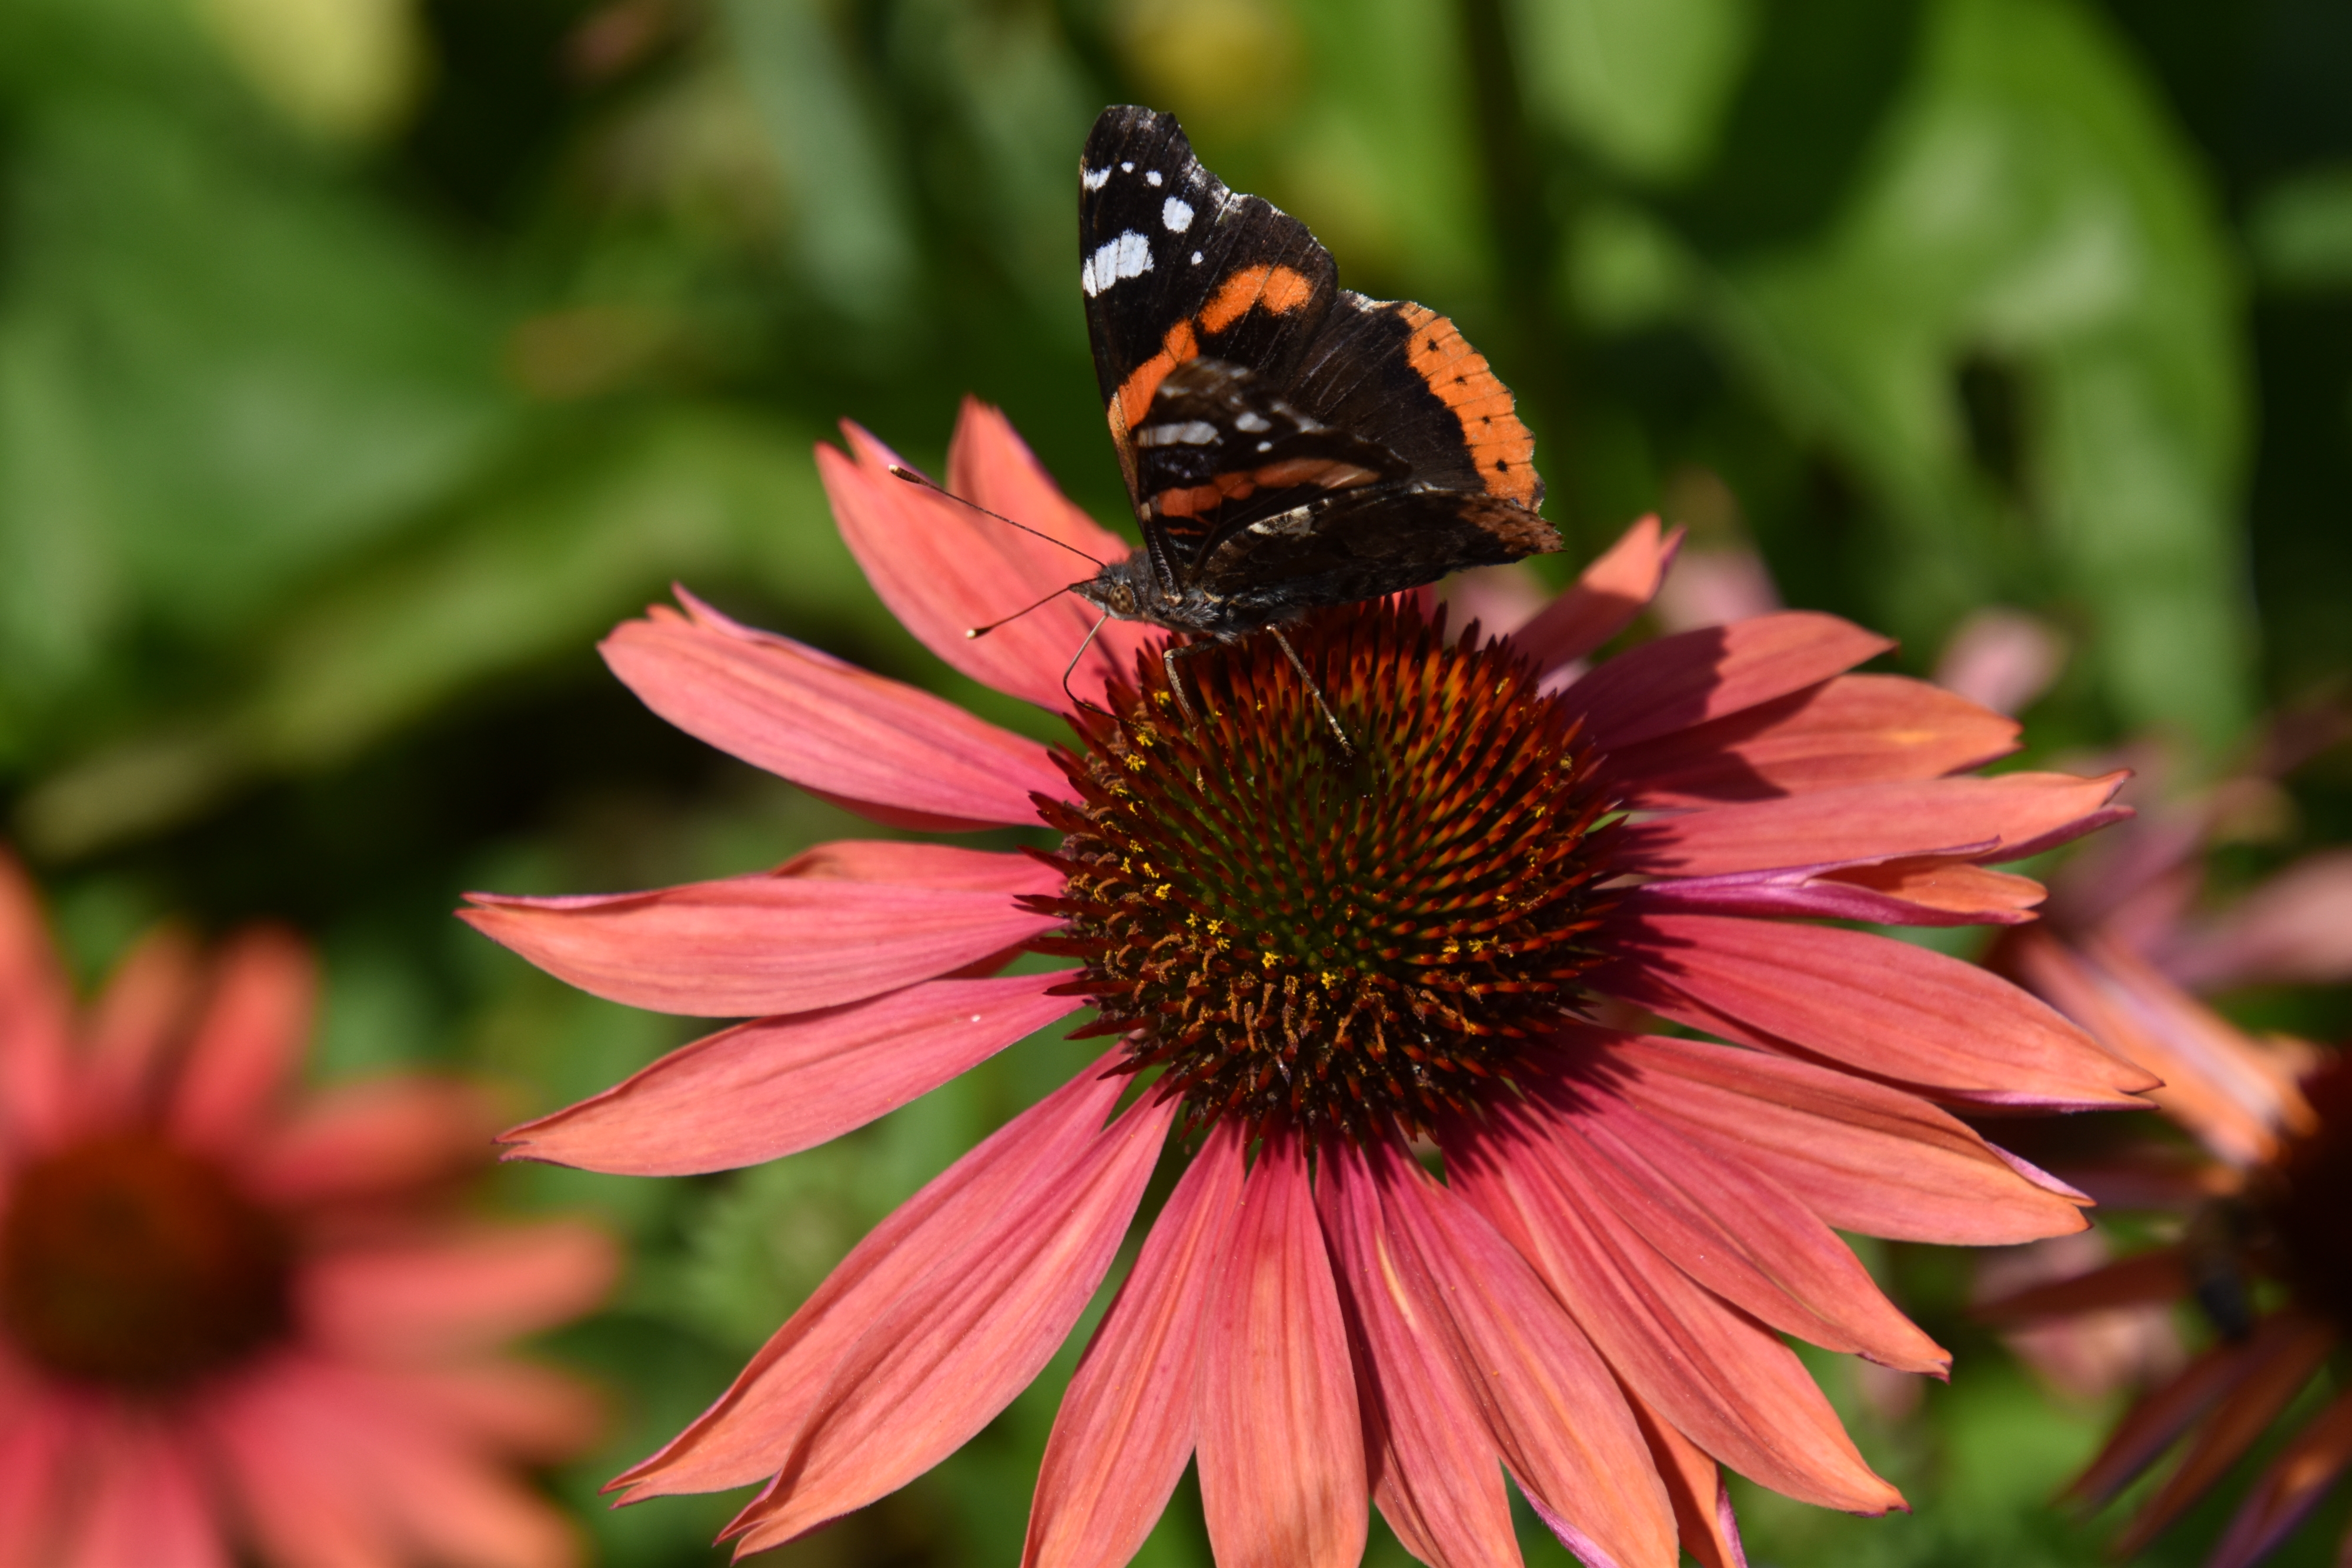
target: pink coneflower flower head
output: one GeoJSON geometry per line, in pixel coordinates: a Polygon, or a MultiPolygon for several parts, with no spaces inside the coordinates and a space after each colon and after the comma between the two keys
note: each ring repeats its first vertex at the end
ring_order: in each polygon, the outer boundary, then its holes
{"type": "Polygon", "coordinates": [[[140,1563],[163,1568],[227,1568],[241,1545],[279,1568],[434,1562],[492,1568],[553,1568],[575,1557],[571,1530],[509,1470],[512,1459],[558,1458],[594,1433],[595,1403],[566,1377],[500,1354],[505,1340],[576,1316],[606,1288],[615,1259],[602,1233],[568,1222],[499,1227],[455,1222],[446,1207],[454,1178],[482,1162],[485,1107],[456,1084],[404,1078],[311,1095],[289,1091],[307,1036],[313,984],[310,957],[291,936],[263,928],[236,938],[208,968],[185,939],[167,932],[133,950],[88,1016],[77,1018],[29,889],[13,862],[0,857],[0,1562],[34,1568],[140,1563]]]}
{"type": "MultiPolygon", "coordinates": [[[[1863,1460],[1780,1333],[1928,1374],[1948,1358],[1884,1298],[1832,1228],[1941,1241],[2013,1241],[2080,1228],[2079,1195],[1990,1147],[1943,1106],[2126,1106],[2151,1080],[2002,980],[1921,947],[1824,922],[2011,923],[2029,918],[2039,887],[1988,867],[2105,821],[2115,779],[1957,774],[2014,746],[2012,723],[1917,682],[1849,672],[1888,644],[1831,616],[1791,612],[1660,640],[1584,671],[1655,592],[1675,543],[1646,521],[1507,641],[1452,629],[1416,595],[1321,613],[1289,634],[1353,745],[1329,740],[1307,686],[1270,638],[1188,655],[1189,721],[1145,632],[1114,622],[1076,665],[1071,743],[1049,748],[689,600],[615,632],[607,662],[656,711],[716,745],[884,821],[938,829],[1043,824],[1053,847],[999,854],[934,842],[835,842],[769,873],[633,894],[476,899],[467,919],[550,971],[607,998],[677,1012],[750,1018],[509,1136],[526,1155],[643,1175],[708,1171],[790,1154],[845,1132],[1082,1008],[1109,1047],[1095,1064],[955,1164],[856,1248],[704,1416],[618,1482],[631,1498],[766,1482],[730,1529],[746,1552],[778,1544],[906,1483],[976,1433],[1042,1368],[1104,1280],[1171,1145],[1184,1166],[1077,1367],[1043,1460],[1024,1561],[1035,1565],[1125,1563],[1193,1462],[1221,1565],[1352,1563],[1375,1502],[1412,1552],[1434,1564],[1515,1562],[1506,1476],[1588,1563],[1670,1568],[1679,1542],[1714,1568],[1742,1560],[1718,1466],[1819,1505],[1876,1513],[1901,1500],[1863,1460]],[[1045,974],[996,974],[1021,949],[1071,960],[1045,974]],[[1643,1033],[1656,1014],[1718,1039],[1643,1033]]],[[[858,430],[818,458],[842,529],[885,601],[929,646],[966,673],[1054,709],[1087,619],[1062,600],[1019,644],[963,633],[1070,579],[1057,550],[888,476],[893,456],[858,430]]],[[[1107,559],[1118,544],[1059,496],[999,415],[968,404],[949,460],[953,489],[1107,559]]]]}

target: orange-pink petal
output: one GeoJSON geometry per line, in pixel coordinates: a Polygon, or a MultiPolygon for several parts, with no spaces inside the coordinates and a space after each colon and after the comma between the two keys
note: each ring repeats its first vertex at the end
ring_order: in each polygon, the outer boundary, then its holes
{"type": "Polygon", "coordinates": [[[2095,1506],[2104,1506],[2141,1474],[2191,1426],[2242,1382],[2257,1361],[2255,1343],[2223,1341],[2197,1354],[2170,1379],[2139,1398],[2110,1432],[2100,1451],[2065,1490],[2064,1496],[2095,1506]]]}
{"type": "Polygon", "coordinates": [[[1553,1532],[1588,1563],[1608,1563],[1621,1568],[1670,1568],[1675,1539],[1667,1498],[1652,1469],[1621,1387],[1591,1342],[1528,1262],[1473,1206],[1391,1149],[1378,1169],[1390,1233],[1409,1245],[1430,1288],[1423,1301],[1429,1320],[1445,1331],[1465,1384],[1486,1415],[1490,1433],[1531,1504],[1553,1532]]]}
{"type": "Polygon", "coordinates": [[[573,1318],[601,1301],[618,1270],[618,1252],[607,1233],[583,1221],[555,1220],[535,1224],[488,1227],[427,1240],[357,1246],[320,1256],[304,1269],[297,1287],[303,1322],[317,1342],[366,1360],[427,1360],[478,1352],[573,1318]]]}
{"type": "Polygon", "coordinates": [[[1736,714],[1612,751],[1610,775],[1638,808],[1661,808],[1764,799],[1864,784],[1937,778],[1992,760],[2017,749],[2018,723],[1921,681],[1885,674],[1843,674],[1736,714]]]}
{"type": "Polygon", "coordinates": [[[2352,1459],[2352,1392],[2340,1393],[2305,1426],[2263,1471],[2209,1559],[2207,1568],[2251,1568],[2285,1538],[2326,1492],[2352,1459]]]}
{"type": "Polygon", "coordinates": [[[446,1179],[479,1163],[489,1150],[498,1122],[489,1096],[477,1085],[454,1080],[403,1076],[336,1086],[309,1098],[283,1122],[262,1130],[238,1156],[246,1184],[260,1198],[291,1207],[393,1197],[446,1179]]]}
{"type": "Polygon", "coordinates": [[[876,1314],[863,1333],[833,1365],[799,1368],[814,1396],[779,1476],[727,1526],[744,1554],[779,1544],[906,1484],[970,1440],[1036,1375],[1066,1338],[1108,1270],[1159,1156],[1177,1102],[1147,1100],[1095,1135],[1053,1186],[1018,1212],[992,1245],[963,1254],[970,1267],[940,1267],[876,1314]]]}
{"type": "Polygon", "coordinates": [[[1102,612],[1062,589],[1094,575],[1094,562],[1118,559],[1131,549],[1065,498],[998,410],[966,398],[950,451],[948,488],[974,505],[968,506],[888,474],[898,456],[854,423],[843,424],[849,453],[820,444],[817,464],[844,538],[878,594],[898,620],[943,661],[988,685],[1055,710],[1068,706],[1061,678],[1076,656],[1070,689],[1098,696],[1108,676],[1125,673],[1147,630],[1133,622],[1110,622],[1088,645],[1087,632],[1102,612]],[[978,639],[966,633],[1033,606],[1039,607],[978,639]],[[974,508],[985,508],[1049,537],[1042,539],[974,508]]]}
{"type": "Polygon", "coordinates": [[[2000,1245],[2084,1229],[2078,1197],[2032,1178],[1957,1119],[1915,1095],[1813,1064],[1698,1040],[1592,1032],[1579,1036],[1589,1054],[1576,1070],[1731,1162],[1767,1172],[1834,1228],[1877,1236],[1961,1245],[2000,1245]]]}
{"type": "Polygon", "coordinates": [[[1364,1436],[1345,1326],[1328,1256],[1313,1206],[1304,1151],[1295,1135],[1277,1133],[1266,1138],[1249,1177],[1228,1249],[1212,1288],[1196,1382],[1198,1468],[1208,1531],[1218,1568],[1355,1568],[1366,1544],[1369,1482],[1364,1436]]]}
{"type": "Polygon", "coordinates": [[[1763,1171],[1723,1158],[1596,1083],[1539,1094],[1527,1104],[1531,1122],[1548,1131],[1628,1225],[1699,1283],[1770,1326],[1831,1350],[1858,1354],[1898,1370],[1943,1375],[1951,1358],[1891,1303],[1847,1246],[1809,1208],[1763,1171]]]}
{"type": "Polygon", "coordinates": [[[740,626],[681,593],[691,618],[657,606],[645,620],[624,622],[600,645],[609,666],[656,715],[722,750],[890,825],[950,831],[1034,821],[1032,792],[1062,798],[1068,787],[1041,746],[980,720],[949,701],[862,670],[792,639],[740,626]]]}
{"type": "Polygon", "coordinates": [[[1016,906],[1015,894],[1055,890],[1060,880],[1046,867],[1007,854],[995,889],[943,888],[764,873],[628,894],[529,897],[475,893],[459,917],[551,975],[598,997],[652,1010],[701,1017],[747,1017],[835,1007],[940,976],[1013,949],[1058,923],[1016,906]]]}
{"type": "Polygon", "coordinates": [[[1971,1315],[1986,1322],[2001,1325],[2028,1323],[2042,1319],[2167,1302],[2186,1298],[2193,1288],[2185,1252],[2179,1247],[2166,1247],[2116,1260],[2073,1277],[2033,1285],[1976,1305],[1971,1315]]]}
{"type": "Polygon", "coordinates": [[[1610,753],[1769,701],[1836,675],[1895,645],[1891,642],[1835,617],[1811,612],[1789,612],[1657,639],[1610,660],[1567,689],[1560,699],[1570,713],[1583,716],[1586,737],[1610,753]]]}
{"type": "Polygon", "coordinates": [[[110,1410],[94,1421],[72,1484],[80,1493],[75,1528],[49,1561],[63,1568],[229,1568],[231,1558],[194,1453],[184,1437],[138,1409],[110,1410]]]}
{"type": "Polygon", "coordinates": [[[1433,1286],[1410,1242],[1394,1235],[1363,1150],[1342,1145],[1324,1149],[1318,1207],[1349,1334],[1374,1500],[1401,1542],[1417,1558],[1438,1568],[1519,1563],[1497,1446],[1467,1385],[1433,1286]]]}
{"type": "Polygon", "coordinates": [[[1717,1458],[1765,1485],[1804,1501],[1853,1512],[1877,1513],[1903,1505],[1900,1494],[1868,1468],[1798,1359],[1768,1330],[1692,1281],[1622,1220],[1576,1165],[1507,1115],[1488,1127],[1485,1136],[1448,1143],[1448,1170],[1456,1186],[1528,1260],[1629,1388],[1717,1458]]]}
{"type": "Polygon", "coordinates": [[[181,1073],[170,1116],[175,1132],[194,1145],[223,1149],[241,1149],[265,1120],[297,1068],[308,1040],[317,988],[316,965],[307,948],[289,931],[263,926],[242,934],[221,956],[215,993],[200,1019],[181,1073]]]}
{"type": "Polygon", "coordinates": [[[2055,1109],[2139,1108],[2136,1092],[2154,1086],[2155,1076],[2104,1050],[2074,1023],[2011,984],[1961,960],[1888,937],[1844,929],[1706,915],[1663,914],[1613,921],[1609,930],[1620,956],[1592,977],[1595,987],[1684,1023],[1769,1049],[1809,1054],[1942,1099],[2055,1109]]]}
{"type": "Polygon", "coordinates": [[[1937,855],[1689,878],[1674,877],[1625,889],[1617,904],[1628,915],[1681,912],[1783,918],[1839,919],[1907,925],[2016,925],[2031,920],[2046,895],[2042,885],[2030,879],[1937,855]]]}
{"type": "Polygon", "coordinates": [[[79,1453],[80,1421],[71,1410],[33,1390],[10,1390],[5,1427],[0,1427],[0,1563],[44,1562],[65,1519],[65,1505],[73,1491],[68,1478],[87,1467],[79,1453]]]}
{"type": "Polygon", "coordinates": [[[576,1378],[555,1368],[509,1358],[498,1358],[444,1367],[403,1367],[387,1376],[386,1402],[406,1404],[428,1420],[462,1436],[466,1442],[534,1461],[567,1458],[597,1445],[609,1424],[605,1400],[576,1378]]]}
{"type": "Polygon", "coordinates": [[[1637,520],[1616,543],[1585,568],[1576,582],[1511,634],[1515,648],[1542,670],[1550,670],[1588,655],[1624,630],[1656,594],[1677,553],[1685,530],[1679,527],[1663,531],[1655,515],[1637,520]]]}
{"type": "Polygon", "coordinates": [[[607,1092],[502,1134],[509,1155],[615,1174],[647,1176],[693,1175],[758,1164],[825,1143],[911,1101],[1076,1009],[1081,998],[1048,994],[1068,971],[1035,975],[931,981],[848,1005],[757,1020],[706,1037],[669,1053],[607,1092]]]}
{"type": "Polygon", "coordinates": [[[150,1113],[160,1066],[185,1038],[188,1014],[199,992],[200,967],[195,943],[184,929],[165,925],[139,940],[109,977],[86,1022],[81,1054],[82,1101],[79,1117],[91,1123],[110,1123],[150,1113]]]}
{"type": "Polygon", "coordinates": [[[2352,849],[2338,848],[2308,854],[2257,886],[2209,924],[2177,933],[2160,950],[2164,967],[2185,985],[2203,992],[2257,983],[2300,985],[2338,984],[2352,977],[2352,849]]]}
{"type": "Polygon", "coordinates": [[[2129,813],[2104,809],[2126,775],[2118,771],[2095,779],[2054,773],[2014,773],[1993,777],[1874,783],[1661,816],[1632,824],[1623,831],[1622,869],[1651,875],[1700,877],[1796,866],[1966,852],[1969,859],[2007,862],[2034,853],[2129,813]]]}
{"type": "Polygon", "coordinates": [[[1748,1568],[1726,1479],[1714,1460],[1671,1425],[1636,1399],[1631,1399],[1632,1406],[1671,1500],[1681,1546],[1704,1568],[1748,1568]]]}
{"type": "MultiPolygon", "coordinates": [[[[870,1329],[887,1321],[905,1332],[907,1302],[936,1303],[961,1281],[998,1296],[1020,1287],[1005,1271],[1066,1264],[1071,1249],[1093,1247],[1100,1234],[1070,1215],[1074,1170],[1102,1169],[1109,1153],[1128,1147],[1127,1124],[1103,1125],[1129,1080],[1109,1073],[1125,1057],[1116,1050],[982,1143],[871,1230],[758,1354],[711,1407],[663,1448],[615,1479],[625,1499],[720,1490],[782,1474],[801,1450],[801,1436],[825,1413],[835,1368],[847,1364],[870,1329]]],[[[972,1376],[992,1381],[1003,1368],[975,1365],[972,1376]]]]}
{"type": "Polygon", "coordinates": [[[15,858],[0,849],[0,1115],[11,1144],[40,1146],[60,1132],[68,1095],[68,1064],[71,1022],[70,991],[58,961],[35,892],[15,858]]]}
{"type": "Polygon", "coordinates": [[[1083,1357],[1062,1402],[1039,1469],[1022,1568],[1086,1568],[1131,1560],[1155,1525],[1192,1454],[1195,1433],[1193,1395],[1202,1315],[1211,1280],[1230,1243],[1244,1177],[1244,1139],[1228,1122],[1213,1130],[1174,1188],[1083,1357]]]}

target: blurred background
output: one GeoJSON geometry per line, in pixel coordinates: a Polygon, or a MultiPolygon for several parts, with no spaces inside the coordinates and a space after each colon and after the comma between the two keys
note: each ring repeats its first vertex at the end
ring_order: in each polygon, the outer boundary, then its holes
{"type": "MultiPolygon", "coordinates": [[[[1047,723],[941,669],[882,613],[831,529],[809,453],[845,415],[935,467],[962,392],[1003,405],[1075,497],[1124,527],[1076,287],[1075,164],[1084,131],[1108,101],[1174,110],[1214,170],[1307,220],[1356,287],[1451,313],[1518,394],[1570,550],[1535,569],[1555,584],[1647,509],[1691,529],[1683,578],[1647,632],[1781,603],[1836,611],[1902,637],[1896,665],[2023,709],[2032,760],[2081,760],[2129,743],[2158,789],[2185,793],[2277,756],[2262,737],[2343,698],[2352,652],[2352,10],[2338,0],[12,0],[0,10],[0,817],[50,894],[85,984],[156,917],[290,919],[323,947],[326,1077],[428,1063],[485,1074],[519,1118],[598,1091],[695,1030],[571,993],[447,919],[456,893],[614,890],[746,871],[866,826],[667,729],[604,674],[593,641],[678,579],[725,608],[1046,735],[1047,723]]],[[[509,1168],[500,1204],[599,1210],[632,1245],[632,1273],[611,1309],[545,1347],[604,1383],[619,1413],[606,1450],[550,1480],[610,1564],[706,1564],[730,1499],[663,1501],[608,1515],[594,1487],[697,1412],[868,1225],[1066,1070],[1070,1050],[1038,1041],[835,1146],[730,1176],[658,1183],[509,1168]]],[[[1964,1318],[1968,1260],[1882,1245],[1869,1256],[1960,1364],[1952,1388],[1887,1389],[1823,1359],[1823,1381],[1917,1515],[1862,1522],[1742,1494],[1759,1564],[2091,1563],[2103,1531],[2047,1504],[2117,1400],[2054,1393],[1964,1318]]],[[[772,1561],[912,1565],[1014,1562],[1035,1465],[1073,1353],[966,1451],[917,1485],[772,1561]]],[[[2352,834],[2352,754],[2321,745],[2215,823],[2212,898],[2352,834]]],[[[2352,1026],[2344,993],[2270,985],[2223,998],[2234,1017],[2336,1041],[2352,1026]]],[[[1205,1565],[1196,1503],[1182,1496],[1145,1561],[1205,1565]]],[[[2227,1511],[2211,1504],[2146,1560],[2194,1563],[2227,1511]]],[[[2279,1561],[2326,1561],[2328,1530],[2279,1561]]]]}

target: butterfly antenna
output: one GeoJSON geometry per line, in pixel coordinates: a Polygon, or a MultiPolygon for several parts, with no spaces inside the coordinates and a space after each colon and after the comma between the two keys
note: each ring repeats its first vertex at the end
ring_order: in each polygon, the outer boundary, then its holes
{"type": "Polygon", "coordinates": [[[1084,550],[1049,534],[955,495],[927,476],[902,465],[893,464],[887,469],[892,476],[927,489],[1013,528],[1077,555],[1100,568],[1106,563],[1084,550]]]}
{"type": "MultiPolygon", "coordinates": [[[[1073,591],[1079,585],[1072,584],[1057,589],[1028,606],[995,622],[967,629],[964,634],[968,639],[977,639],[1049,603],[1065,593],[1073,591]]],[[[1093,639],[1090,632],[1088,641],[1093,639]]]]}

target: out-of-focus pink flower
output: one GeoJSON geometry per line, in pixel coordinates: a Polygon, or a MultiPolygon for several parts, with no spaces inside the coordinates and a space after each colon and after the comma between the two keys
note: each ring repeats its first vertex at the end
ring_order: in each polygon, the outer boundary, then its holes
{"type": "Polygon", "coordinates": [[[188,942],[167,932],[134,950],[88,1015],[77,1017],[29,887],[13,862],[0,856],[0,1563],[34,1568],[227,1568],[236,1539],[283,1568],[430,1561],[492,1568],[554,1568],[576,1554],[565,1522],[509,1472],[512,1459],[561,1457],[594,1434],[595,1403],[567,1377],[499,1354],[504,1342],[581,1313],[607,1288],[615,1257],[602,1233],[571,1222],[496,1227],[451,1219],[445,1198],[454,1177],[483,1162],[485,1107],[456,1084],[406,1078],[305,1096],[289,1090],[309,1029],[313,981],[310,957],[290,936],[264,928],[237,938],[208,970],[188,942]]]}
{"type": "MultiPolygon", "coordinates": [[[[1064,1399],[1037,1484],[1025,1563],[1124,1563],[1193,1460],[1223,1565],[1353,1563],[1375,1501],[1412,1552],[1435,1564],[1516,1561],[1503,1473],[1587,1562],[1670,1568],[1679,1542],[1711,1568],[1743,1561],[1718,1464],[1811,1503],[1866,1513],[1896,1507],[1780,1334],[1937,1375],[1948,1359],[1884,1297],[1835,1232],[2000,1244],[2081,1229],[2080,1195],[1986,1144],[1941,1106],[2129,1107],[2152,1080],[2003,980],[1918,946],[1818,921],[2020,923],[2041,889],[1990,867],[2110,821],[2115,778],[1958,775],[2015,746],[2013,723],[1922,682],[1849,672],[1889,644],[1828,615],[1782,613],[1655,641],[1575,677],[1561,673],[1626,627],[1656,591],[1669,545],[1647,520],[1507,640],[1464,644],[1412,596],[1318,614],[1289,632],[1355,747],[1324,740],[1308,691],[1268,638],[1187,659],[1188,723],[1146,628],[1111,622],[1073,670],[1075,746],[1053,750],[687,598],[612,634],[607,662],[656,711],[712,744],[887,823],[938,830],[1043,823],[1060,836],[1051,853],[992,853],[928,842],[835,842],[765,873],[642,893],[547,898],[474,894],[473,924],[560,977],[624,1003],[747,1021],[685,1047],[604,1094],[509,1133],[522,1155],[646,1176],[714,1171],[803,1150],[875,1118],[1084,1006],[1112,1045],[1098,1062],[959,1161],[856,1247],[704,1416],[618,1481],[631,1499],[768,1481],[729,1530],[747,1552],[783,1542],[907,1483],[982,1428],[1047,1361],[1105,1278],[1172,1133],[1188,1157],[1064,1399]],[[1592,1021],[1661,1014],[1736,1043],[1650,1035],[1592,1021]],[[1024,948],[1076,961],[1044,974],[996,973],[1024,948]]],[[[856,428],[819,463],[844,533],[890,609],[950,665],[1055,710],[1089,615],[1066,597],[986,640],[964,632],[1068,580],[1060,551],[888,475],[893,456],[856,428]]],[[[1061,497],[998,414],[969,404],[949,457],[952,489],[1101,558],[1122,548],[1061,497]]]]}
{"type": "Polygon", "coordinates": [[[2002,714],[2021,713],[2046,691],[2063,670],[2065,655],[2064,641],[2046,622],[2017,611],[1997,606],[1977,610],[1963,620],[1944,646],[1933,678],[1937,684],[2002,714]]]}

